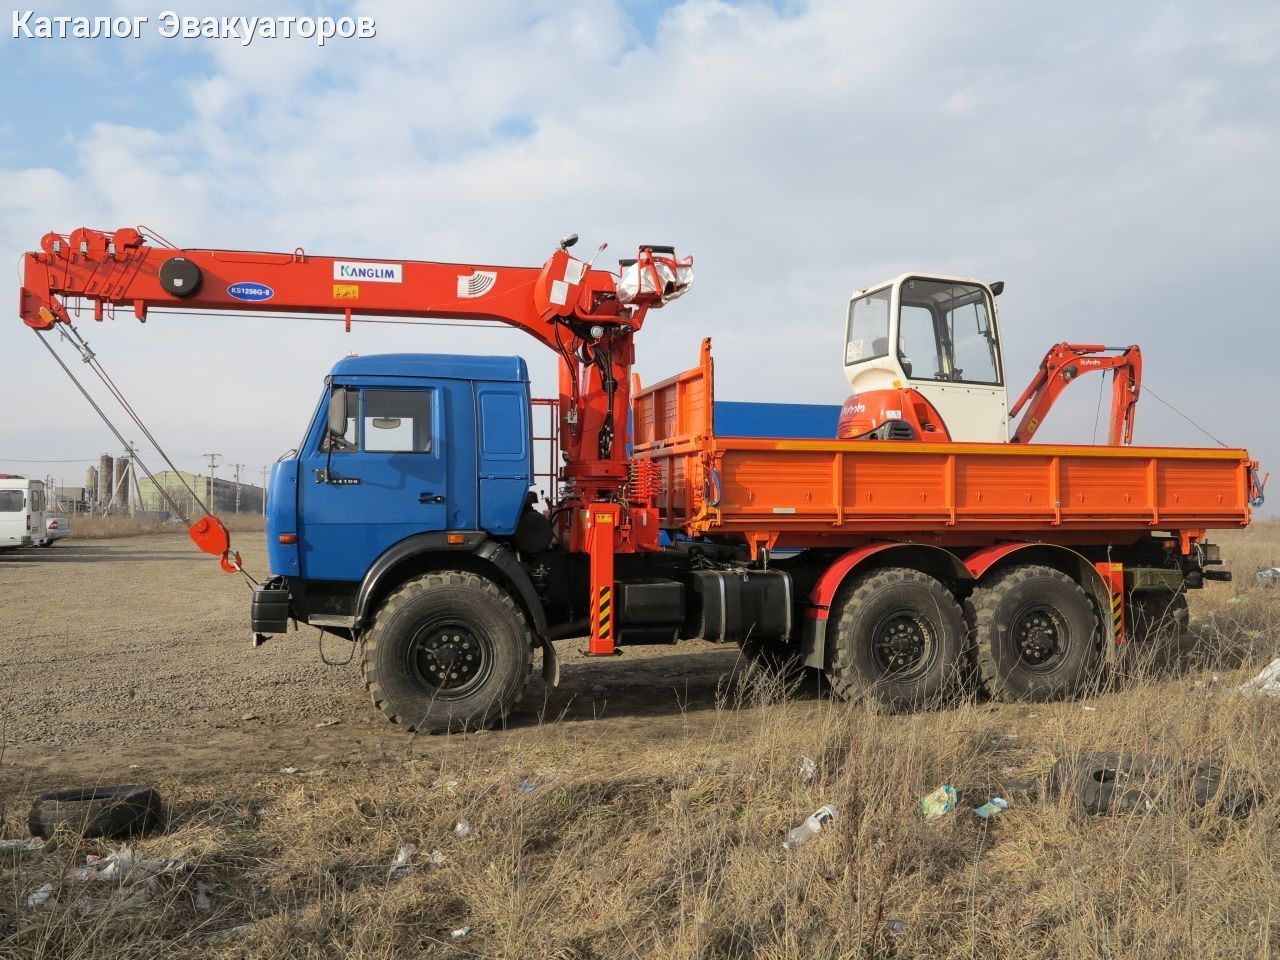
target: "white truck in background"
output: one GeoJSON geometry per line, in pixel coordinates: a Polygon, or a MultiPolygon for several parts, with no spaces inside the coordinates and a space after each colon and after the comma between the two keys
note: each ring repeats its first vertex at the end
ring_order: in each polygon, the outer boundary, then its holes
{"type": "Polygon", "coordinates": [[[29,546],[46,536],[47,506],[44,482],[12,475],[0,475],[0,551],[29,546]]]}

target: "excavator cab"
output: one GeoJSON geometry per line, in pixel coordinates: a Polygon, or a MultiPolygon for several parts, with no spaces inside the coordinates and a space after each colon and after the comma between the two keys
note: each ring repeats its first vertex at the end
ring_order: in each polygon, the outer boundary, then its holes
{"type": "Polygon", "coordinates": [[[838,436],[846,438],[1007,443],[1008,413],[993,287],[976,280],[950,277],[905,275],[855,294],[848,307],[845,342],[845,371],[854,393],[842,407],[838,436]]]}

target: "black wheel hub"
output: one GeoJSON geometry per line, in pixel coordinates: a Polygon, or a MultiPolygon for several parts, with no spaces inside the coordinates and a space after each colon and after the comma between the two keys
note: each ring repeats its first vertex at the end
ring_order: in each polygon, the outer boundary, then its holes
{"type": "Polygon", "coordinates": [[[883,674],[896,680],[911,678],[926,672],[936,652],[935,631],[930,623],[912,611],[897,611],[882,618],[873,630],[872,637],[873,654],[876,665],[883,674]]]}
{"type": "Polygon", "coordinates": [[[418,632],[409,648],[411,672],[421,684],[437,696],[462,696],[481,683],[491,667],[491,646],[488,639],[459,624],[450,623],[426,626],[418,632]]]}
{"type": "Polygon", "coordinates": [[[1066,653],[1069,637],[1065,623],[1057,611],[1043,604],[1035,604],[1023,609],[1013,621],[1012,643],[1019,659],[1028,667],[1034,669],[1053,669],[1066,653]]]}

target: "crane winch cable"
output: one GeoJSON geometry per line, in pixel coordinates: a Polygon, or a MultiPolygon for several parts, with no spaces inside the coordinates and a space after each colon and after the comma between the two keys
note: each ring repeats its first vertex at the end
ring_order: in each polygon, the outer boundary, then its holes
{"type": "MultiPolygon", "coordinates": [[[[59,326],[58,333],[74,347],[141,431],[206,517],[212,518],[212,513],[183,475],[102,366],[87,343],[74,327],[68,324],[74,336],[70,335],[59,326]]],[[[130,450],[134,460],[156,491],[177,517],[191,529],[193,522],[164,485],[160,483],[101,406],[92,396],[55,349],[38,331],[34,331],[41,343],[84,397],[125,450],[130,450]]],[[[241,574],[252,588],[258,582],[243,568],[238,554],[229,551],[224,557],[224,569],[228,566],[241,574]]]]}

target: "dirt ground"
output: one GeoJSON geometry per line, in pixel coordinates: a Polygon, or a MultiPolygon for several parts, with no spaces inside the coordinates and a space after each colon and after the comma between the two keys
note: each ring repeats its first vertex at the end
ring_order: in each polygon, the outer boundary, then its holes
{"type": "MultiPolygon", "coordinates": [[[[1280,563],[1280,523],[1264,522],[1220,538],[1237,582],[1211,584],[1189,597],[1200,651],[1184,672],[1126,676],[1073,702],[1012,704],[967,700],[947,709],[905,714],[830,701],[815,683],[785,697],[761,678],[732,683],[738,650],[691,643],[588,661],[573,639],[560,644],[563,684],[554,691],[538,685],[505,730],[449,737],[413,737],[392,726],[369,704],[355,667],[321,664],[314,630],[275,638],[253,651],[247,633],[248,589],[177,534],[60,542],[51,549],[0,555],[7,624],[0,635],[0,837],[23,837],[32,796],[40,789],[119,781],[155,784],[167,801],[165,826],[138,840],[141,856],[183,865],[184,872],[135,909],[136,885],[83,885],[66,877],[115,845],[63,835],[35,853],[0,852],[0,957],[370,960],[430,957],[685,958],[1025,957],[1029,958],[1274,957],[1280,938],[1275,838],[1280,818],[1280,701],[1232,691],[1279,652],[1280,591],[1255,585],[1254,567],[1280,563]],[[1173,792],[1112,818],[1085,817],[1046,785],[1055,761],[1097,751],[1206,759],[1257,790],[1258,807],[1245,817],[1173,792]],[[840,818],[796,851],[782,849],[789,829],[824,803],[836,804],[840,818]],[[942,783],[958,792],[958,809],[934,823],[920,817],[920,799],[942,783]],[[996,796],[1011,803],[992,823],[968,811],[996,796]],[[409,846],[419,851],[408,874],[395,879],[387,866],[409,846]],[[45,884],[54,892],[44,907],[24,905],[45,884]]],[[[235,536],[251,572],[265,572],[261,532],[235,536]]],[[[349,652],[335,641],[325,651],[336,660],[349,652]]]]}
{"type": "MultiPolygon", "coordinates": [[[[0,649],[0,701],[5,779],[22,792],[69,783],[200,777],[222,773],[274,773],[281,767],[305,768],[406,753],[438,753],[450,749],[448,737],[414,737],[395,728],[369,703],[355,662],[330,667],[321,662],[317,630],[305,627],[252,650],[247,627],[249,592],[243,580],[222,573],[181,534],[101,540],[65,540],[49,549],[0,554],[0,573],[9,601],[0,649]]],[[[691,735],[690,718],[713,707],[723,679],[738,663],[738,648],[699,643],[635,648],[605,662],[582,657],[583,640],[559,641],[562,682],[554,690],[535,680],[523,708],[496,737],[527,737],[543,720],[584,721],[582,735],[605,739],[623,749],[628,741],[691,735]]],[[[236,538],[248,571],[267,570],[261,533],[236,538]]],[[[347,661],[350,646],[327,636],[324,653],[330,660],[347,661]]]]}

